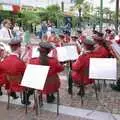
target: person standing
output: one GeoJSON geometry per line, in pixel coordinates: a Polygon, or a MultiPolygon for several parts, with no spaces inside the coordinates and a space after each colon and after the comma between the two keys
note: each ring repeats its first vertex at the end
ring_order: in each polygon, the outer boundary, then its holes
{"type": "Polygon", "coordinates": [[[3,26],[2,27],[0,30],[0,42],[8,43],[8,42],[14,38],[12,32],[10,28],[11,28],[11,21],[9,19],[5,19],[2,23],[3,26]]]}

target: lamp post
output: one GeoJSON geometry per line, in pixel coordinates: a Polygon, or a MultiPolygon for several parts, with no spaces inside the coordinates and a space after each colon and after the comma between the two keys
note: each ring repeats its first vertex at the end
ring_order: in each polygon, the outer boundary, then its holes
{"type": "Polygon", "coordinates": [[[98,31],[102,32],[103,26],[103,0],[100,0],[100,30],[98,31]]]}
{"type": "Polygon", "coordinates": [[[62,12],[64,12],[64,0],[63,2],[62,0],[61,5],[62,12]]]}
{"type": "Polygon", "coordinates": [[[116,9],[115,22],[115,30],[116,34],[118,34],[118,30],[119,22],[118,16],[119,18],[119,0],[116,0],[116,9]]]}

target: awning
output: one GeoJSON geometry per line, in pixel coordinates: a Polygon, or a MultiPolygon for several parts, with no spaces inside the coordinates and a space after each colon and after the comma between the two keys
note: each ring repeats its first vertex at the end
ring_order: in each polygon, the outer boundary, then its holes
{"type": "Polygon", "coordinates": [[[0,10],[7,11],[13,11],[11,12],[16,13],[20,12],[21,8],[20,6],[16,5],[5,5],[1,4],[0,6],[0,10]]]}

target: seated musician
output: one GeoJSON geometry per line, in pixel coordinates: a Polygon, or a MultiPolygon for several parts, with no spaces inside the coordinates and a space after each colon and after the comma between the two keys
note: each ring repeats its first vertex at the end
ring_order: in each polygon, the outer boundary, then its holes
{"type": "Polygon", "coordinates": [[[55,31],[51,31],[51,35],[49,36],[47,40],[48,42],[53,44],[55,46],[59,46],[59,41],[56,35],[55,31]]]}
{"type": "Polygon", "coordinates": [[[63,45],[68,44],[70,41],[70,34],[69,36],[70,32],[67,30],[62,31],[64,32],[64,34],[63,45]]]}
{"type": "Polygon", "coordinates": [[[80,43],[81,43],[85,40],[86,36],[84,34],[83,36],[82,29],[81,31],[78,27],[77,32],[77,36],[80,43]]]}
{"type": "Polygon", "coordinates": [[[63,46],[64,36],[65,35],[61,32],[60,34],[59,32],[59,46],[63,46]]]}
{"type": "Polygon", "coordinates": [[[104,38],[103,37],[103,33],[97,32],[95,36],[93,36],[93,38],[96,44],[95,43],[95,48],[94,52],[96,55],[96,57],[102,58],[106,58],[111,56],[109,49],[106,43],[105,42],[104,38]]]}
{"type": "Polygon", "coordinates": [[[50,52],[53,47],[50,43],[44,42],[42,42],[38,45],[40,45],[39,52],[40,50],[40,57],[36,58],[32,58],[30,61],[31,64],[44,65],[50,66],[50,70],[49,70],[46,82],[44,88],[42,92],[44,94],[46,94],[48,104],[49,103],[54,102],[55,99],[54,92],[57,92],[58,88],[59,90],[60,84],[60,80],[57,74],[58,73],[62,71],[63,71],[64,68],[63,67],[58,61],[58,60],[52,57],[48,57],[48,53],[50,52]]]}
{"type": "Polygon", "coordinates": [[[105,40],[110,41],[114,39],[114,34],[113,34],[111,29],[106,29],[105,32],[106,32],[105,35],[105,40]]]}
{"type": "MultiPolygon", "coordinates": [[[[1,65],[0,67],[0,95],[1,97],[3,93],[2,92],[1,87],[6,83],[5,79],[5,76],[3,72],[2,73],[1,65]]],[[[0,44],[0,65],[4,57],[4,46],[0,44]]]]}
{"type": "MultiPolygon", "coordinates": [[[[94,44],[95,44],[93,39],[91,38],[86,38],[83,43],[84,50],[85,50],[83,55],[79,56],[79,57],[72,65],[72,78],[73,82],[77,84],[78,86],[82,85],[86,85],[94,83],[95,82],[91,79],[89,79],[89,74],[88,76],[89,72],[89,61],[91,57],[95,57],[93,56],[95,55],[93,51],[94,51],[94,44]]],[[[79,89],[78,95],[80,95],[80,91],[79,89]]],[[[83,94],[84,96],[84,93],[83,94]]]]}
{"type": "MultiPolygon", "coordinates": [[[[10,55],[5,58],[4,59],[0,64],[1,69],[5,74],[6,75],[8,74],[14,76],[19,75],[24,73],[25,69],[25,65],[23,61],[19,59],[21,58],[18,57],[20,57],[20,53],[21,41],[19,40],[12,40],[9,42],[10,48],[11,46],[11,51],[13,51],[9,54],[10,55]]],[[[13,99],[17,99],[18,97],[14,91],[13,90],[10,94],[10,96],[14,97],[13,98],[13,99]]],[[[9,82],[8,80],[7,87],[7,88],[11,87],[9,86],[9,82]]]]}
{"type": "Polygon", "coordinates": [[[72,34],[71,32],[71,39],[70,44],[75,45],[77,48],[78,53],[80,53],[81,49],[81,44],[79,43],[77,35],[73,32],[72,34]]]}

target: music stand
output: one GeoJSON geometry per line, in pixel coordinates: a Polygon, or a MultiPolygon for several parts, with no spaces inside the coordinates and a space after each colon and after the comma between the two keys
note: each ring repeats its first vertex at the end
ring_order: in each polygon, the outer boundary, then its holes
{"type": "Polygon", "coordinates": [[[73,44],[69,44],[67,45],[62,47],[58,47],[56,48],[57,52],[57,56],[59,61],[62,62],[67,62],[68,64],[68,93],[71,94],[71,98],[72,96],[72,78],[71,74],[72,68],[72,61],[76,60],[76,58],[77,60],[79,56],[77,50],[76,46],[73,44]]]}
{"type": "Polygon", "coordinates": [[[36,115],[38,115],[38,100],[39,102],[38,97],[38,93],[37,95],[38,90],[43,90],[46,80],[49,69],[49,66],[37,65],[28,64],[25,71],[22,79],[21,86],[28,87],[26,88],[31,88],[35,90],[34,92],[34,96],[35,104],[36,115]]]}
{"type": "MultiPolygon", "coordinates": [[[[110,80],[115,81],[117,78],[117,60],[114,58],[90,58],[89,74],[89,78],[92,79],[98,80],[98,79],[103,81],[104,80],[110,80]]],[[[109,113],[110,113],[110,114],[114,120],[117,120],[112,114],[111,112],[103,102],[102,99],[103,101],[103,90],[104,86],[102,83],[101,93],[101,97],[102,98],[98,99],[99,104],[104,107],[105,110],[109,113]]],[[[87,116],[88,116],[95,112],[97,108],[96,109],[88,113],[87,116]]]]}

